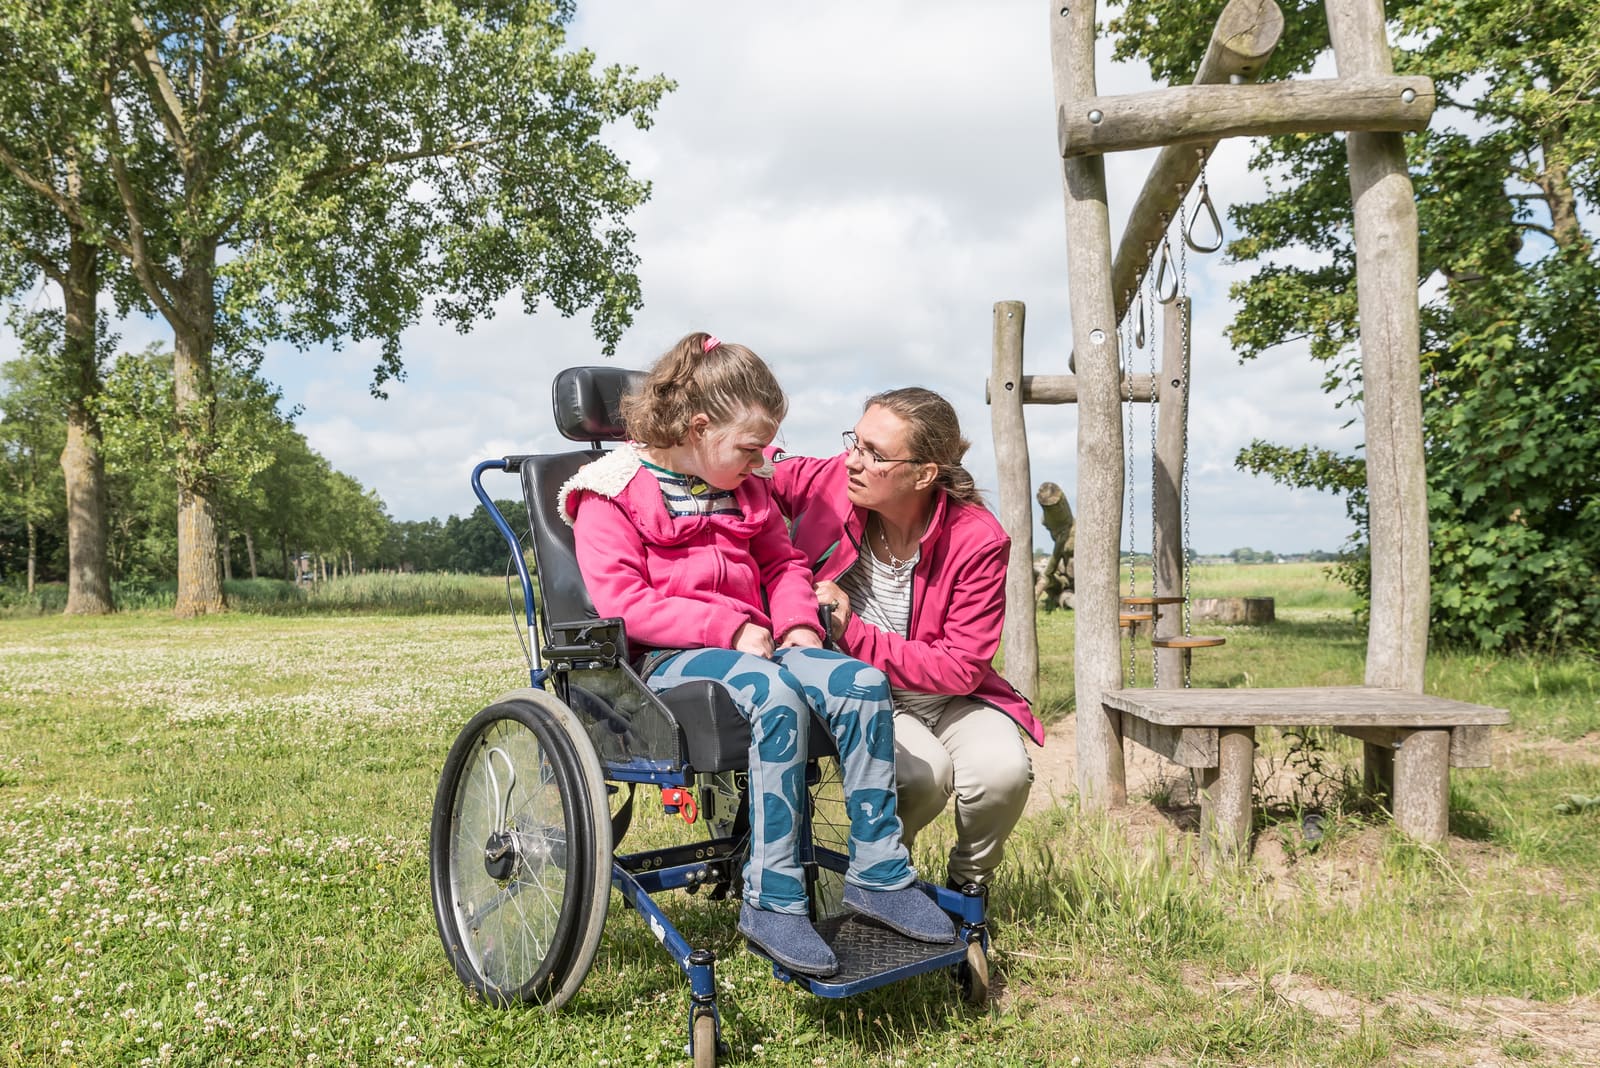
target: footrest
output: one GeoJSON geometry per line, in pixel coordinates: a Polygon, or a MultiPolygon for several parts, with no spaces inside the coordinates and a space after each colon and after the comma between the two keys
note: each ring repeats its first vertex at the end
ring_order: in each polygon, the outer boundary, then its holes
{"type": "Polygon", "coordinates": [[[840,965],[838,973],[824,978],[786,972],[775,964],[775,971],[823,997],[844,997],[908,977],[962,964],[967,957],[967,943],[961,940],[940,944],[920,942],[853,914],[817,922],[816,929],[836,955],[840,965]]]}

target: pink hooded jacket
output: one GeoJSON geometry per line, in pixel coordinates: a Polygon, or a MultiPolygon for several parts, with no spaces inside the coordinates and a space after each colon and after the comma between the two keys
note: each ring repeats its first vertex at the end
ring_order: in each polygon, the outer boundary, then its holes
{"type": "Polygon", "coordinates": [[[558,511],[575,529],[576,557],[591,599],[600,616],[622,618],[635,654],[655,648],[732,648],[735,632],[748,621],[770,629],[776,642],[792,627],[805,627],[822,636],[813,584],[800,552],[790,543],[783,518],[773,503],[765,478],[748,476],[734,492],[743,516],[713,515],[674,519],[668,514],[657,479],[643,467],[632,448],[624,445],[580,469],[559,491],[558,511]]]}
{"type": "MultiPolygon", "coordinates": [[[[982,506],[953,502],[942,492],[936,495],[933,514],[920,542],[920,558],[913,571],[909,637],[881,630],[852,613],[839,646],[842,651],[884,671],[894,685],[919,692],[972,696],[1005,712],[1037,743],[1043,745],[1044,729],[1026,701],[991,665],[999,646],[1005,611],[1005,578],[1011,541],[995,517],[982,506]]],[[[837,580],[859,557],[868,512],[851,504],[847,492],[846,453],[828,459],[793,456],[769,450],[773,462],[772,494],[791,522],[793,540],[819,579],[837,580]]]]}

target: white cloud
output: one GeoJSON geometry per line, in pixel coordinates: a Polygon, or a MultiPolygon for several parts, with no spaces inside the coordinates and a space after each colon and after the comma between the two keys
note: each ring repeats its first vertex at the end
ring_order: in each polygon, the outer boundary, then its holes
{"type": "MultiPolygon", "coordinates": [[[[580,5],[572,37],[605,64],[630,64],[677,80],[648,131],[621,128],[607,134],[636,174],[653,182],[653,199],[632,217],[646,304],[620,345],[616,363],[642,367],[691,328],[747,343],[766,356],[792,396],[783,440],[795,450],[832,450],[869,392],[917,381],[950,396],[974,445],[968,464],[991,495],[997,481],[983,386],[989,370],[993,304],[1004,299],[1027,303],[1027,373],[1065,373],[1070,342],[1064,216],[1055,133],[1046,5],[1030,0],[888,0],[870,4],[832,0],[784,6],[717,0],[594,0],[580,5]]],[[[408,377],[379,402],[366,394],[376,350],[270,350],[264,372],[305,408],[299,426],[331,463],[376,489],[399,519],[462,514],[474,507],[466,476],[478,458],[554,448],[548,384],[556,369],[603,359],[583,317],[566,321],[550,310],[529,319],[511,297],[468,336],[434,324],[419,325],[403,338],[408,377]]],[[[1333,498],[1282,489],[1232,470],[1232,457],[1250,438],[1349,445],[1360,430],[1346,430],[1304,352],[1275,351],[1241,367],[1226,344],[1227,286],[1248,273],[1215,257],[1190,257],[1188,275],[1196,306],[1191,414],[1193,542],[1199,550],[1336,548],[1349,526],[1333,498]]],[[[1077,413],[1068,406],[1027,410],[1032,480],[1055,480],[1075,496],[1077,413]]],[[[1234,142],[1217,151],[1206,172],[1217,207],[1261,193],[1262,180],[1247,170],[1248,146],[1234,142]]],[[[1107,159],[1114,240],[1155,153],[1147,150],[1107,159]]],[[[1148,89],[1142,69],[1111,63],[1103,42],[1097,81],[1102,94],[1148,89]]],[[[151,323],[123,329],[127,348],[161,332],[151,323]]],[[[1135,412],[1135,437],[1148,450],[1147,414],[1135,412]]],[[[1148,541],[1148,515],[1137,517],[1140,541],[1148,541]]]]}

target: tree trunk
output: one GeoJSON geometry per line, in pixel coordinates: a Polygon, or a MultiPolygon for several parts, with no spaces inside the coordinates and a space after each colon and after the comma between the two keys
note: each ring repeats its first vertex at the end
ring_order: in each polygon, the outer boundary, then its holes
{"type": "Polygon", "coordinates": [[[257,560],[252,533],[247,529],[244,533],[245,546],[247,554],[250,576],[252,580],[259,578],[257,560]]]}
{"type": "Polygon", "coordinates": [[[38,538],[36,524],[30,519],[26,524],[28,544],[27,583],[27,593],[30,597],[35,593],[37,570],[37,544],[38,538]]]}
{"type": "Polygon", "coordinates": [[[231,582],[234,577],[232,564],[231,545],[231,534],[224,519],[219,519],[218,523],[219,533],[219,544],[221,552],[223,582],[231,582]]]}
{"type": "Polygon", "coordinates": [[[226,608],[220,577],[217,496],[210,470],[210,454],[214,447],[215,391],[212,370],[214,331],[214,296],[212,291],[213,249],[208,260],[204,251],[190,253],[191,268],[183,278],[188,298],[181,307],[186,321],[174,324],[174,388],[181,455],[178,479],[178,587],[175,614],[181,618],[220,612],[226,608]]]}
{"type": "Polygon", "coordinates": [[[74,232],[68,254],[68,271],[64,282],[65,326],[62,356],[64,379],[67,384],[67,440],[60,458],[66,492],[69,569],[66,615],[103,615],[113,610],[108,564],[104,464],[99,423],[92,406],[101,389],[96,339],[96,309],[98,286],[97,250],[74,232]]]}
{"type": "Polygon", "coordinates": [[[1556,147],[1565,139],[1567,131],[1565,122],[1552,123],[1541,144],[1544,167],[1537,180],[1546,201],[1551,217],[1551,227],[1555,242],[1560,249],[1572,248],[1583,242],[1583,231],[1570,178],[1569,167],[1556,147]]]}

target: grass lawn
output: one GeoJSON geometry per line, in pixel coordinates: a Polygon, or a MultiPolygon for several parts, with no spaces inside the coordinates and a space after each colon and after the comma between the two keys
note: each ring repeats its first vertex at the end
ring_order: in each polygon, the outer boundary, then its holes
{"type": "MultiPolygon", "coordinates": [[[[378,614],[237,614],[183,623],[156,612],[72,621],[53,616],[0,619],[0,1065],[682,1065],[688,988],[648,931],[615,898],[595,969],[561,1014],[475,1005],[454,977],[434,932],[427,890],[427,827],[437,775],[455,731],[499,693],[527,681],[517,640],[504,616],[378,614]]],[[[982,1010],[964,1007],[946,976],[926,976],[843,1001],[823,1001],[776,981],[734,934],[735,905],[676,893],[662,898],[687,937],[716,950],[729,1063],[788,1065],[1580,1065],[1600,1062],[1600,665],[1583,655],[1518,659],[1434,653],[1428,676],[1433,693],[1510,708],[1514,722],[1496,736],[1495,767],[1454,773],[1451,838],[1438,849],[1413,845],[1335,789],[1352,752],[1336,739],[1318,740],[1321,769],[1276,776],[1250,863],[1206,873],[1179,812],[1140,798],[1108,817],[1079,811],[1070,797],[1024,819],[994,894],[993,1001],[982,1010]],[[1312,800],[1328,810],[1327,834],[1308,843],[1294,814],[1312,800]]],[[[1340,593],[1310,565],[1261,565],[1195,575],[1195,596],[1266,593],[1280,598],[1277,624],[1223,629],[1229,644],[1194,656],[1195,685],[1359,684],[1365,640],[1340,593]]],[[[1046,717],[1071,733],[1071,615],[1041,619],[1046,717]]],[[[624,848],[698,833],[655,811],[637,819],[624,848]]],[[[952,833],[948,814],[918,841],[918,866],[937,874],[952,833]]],[[[1261,760],[1287,760],[1293,749],[1264,738],[1261,760]]]]}

